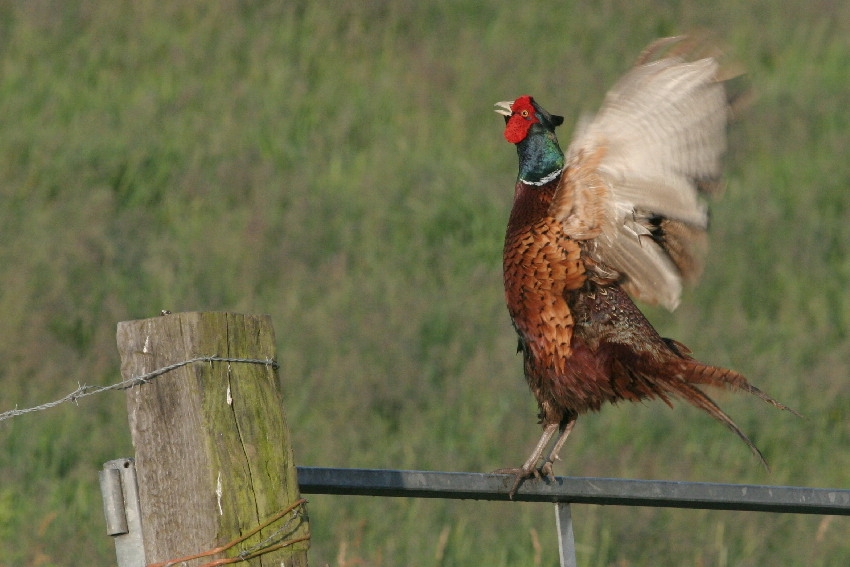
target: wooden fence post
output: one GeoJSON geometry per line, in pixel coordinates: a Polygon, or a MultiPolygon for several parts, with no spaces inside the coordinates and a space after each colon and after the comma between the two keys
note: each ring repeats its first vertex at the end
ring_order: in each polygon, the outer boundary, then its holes
{"type": "MultiPolygon", "coordinates": [[[[170,314],[155,318],[118,323],[117,338],[124,380],[144,375],[168,366],[200,357],[228,358],[232,361],[198,361],[175,368],[127,391],[128,414],[134,447],[146,563],[163,562],[209,550],[240,537],[299,499],[298,485],[276,368],[271,363],[275,358],[275,339],[270,317],[211,312],[170,314]]],[[[310,532],[305,510],[301,505],[276,522],[222,554],[230,558],[255,546],[255,552],[286,542],[281,548],[256,556],[247,565],[306,566],[310,532]]],[[[209,557],[180,564],[196,565],[212,561],[209,557]]]]}

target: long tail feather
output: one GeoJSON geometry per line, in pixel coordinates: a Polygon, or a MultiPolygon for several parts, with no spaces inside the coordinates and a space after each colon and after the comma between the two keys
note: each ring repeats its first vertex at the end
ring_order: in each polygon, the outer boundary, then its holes
{"type": "Polygon", "coordinates": [[[779,409],[789,412],[799,417],[803,417],[797,411],[779,402],[758,388],[749,383],[744,376],[732,370],[697,363],[689,364],[688,371],[683,377],[686,382],[693,384],[704,384],[736,391],[743,391],[755,396],[779,409]]]}
{"type": "Polygon", "coordinates": [[[697,387],[683,380],[678,380],[671,383],[677,394],[696,407],[702,409],[714,418],[724,424],[736,434],[741,439],[745,442],[750,449],[759,459],[767,470],[771,470],[763,454],[726,413],[722,411],[716,403],[697,387]]]}

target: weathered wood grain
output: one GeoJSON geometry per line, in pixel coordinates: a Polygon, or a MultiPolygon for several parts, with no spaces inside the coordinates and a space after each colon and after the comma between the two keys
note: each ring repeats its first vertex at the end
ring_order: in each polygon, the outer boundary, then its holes
{"type": "MultiPolygon", "coordinates": [[[[128,413],[135,453],[147,563],[152,563],[205,551],[238,537],[299,498],[296,474],[276,369],[269,365],[244,362],[197,362],[176,369],[127,391],[128,413]]],[[[226,313],[181,313],[118,324],[117,337],[124,379],[139,376],[168,365],[200,356],[270,360],[275,360],[275,334],[269,317],[226,313]]],[[[306,541],[253,559],[249,565],[307,565],[306,541]]],[[[277,539],[281,541],[306,536],[309,528],[305,514],[277,539]]],[[[270,536],[283,522],[274,524],[225,554],[230,556],[270,536]]]]}

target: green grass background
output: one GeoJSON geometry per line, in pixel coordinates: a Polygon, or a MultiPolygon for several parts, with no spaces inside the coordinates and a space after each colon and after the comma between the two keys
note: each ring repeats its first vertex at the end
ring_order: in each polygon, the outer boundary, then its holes
{"type": "MultiPolygon", "coordinates": [[[[0,411],[46,402],[84,384],[109,384],[119,379],[115,324],[169,310],[228,310],[271,314],[277,331],[281,372],[299,465],[485,471],[521,463],[539,433],[534,402],[524,382],[502,296],[500,254],[516,171],[515,150],[502,139],[503,120],[491,111],[493,102],[531,93],[550,111],[567,116],[563,142],[579,114],[596,108],[606,90],[651,39],[696,28],[714,29],[748,70],[758,101],[732,130],[726,192],[712,210],[712,247],[703,283],[686,295],[678,312],[646,311],[662,332],[689,345],[700,359],[739,369],[758,385],[807,416],[803,421],[741,396],[718,394],[718,401],[762,449],[773,467],[769,475],[728,430],[691,408],[625,404],[579,420],[558,474],[841,487],[850,486],[850,198],[850,3],[823,1],[477,2],[348,2],[3,0],[0,11],[0,411]]],[[[131,455],[123,393],[110,393],[0,423],[0,566],[114,565],[113,544],[105,534],[96,472],[106,460],[131,455]]],[[[312,496],[313,565],[449,566],[557,565],[553,506],[312,496]]],[[[848,564],[850,549],[847,518],[584,506],[573,507],[580,566],[824,566],[848,564]]]]}

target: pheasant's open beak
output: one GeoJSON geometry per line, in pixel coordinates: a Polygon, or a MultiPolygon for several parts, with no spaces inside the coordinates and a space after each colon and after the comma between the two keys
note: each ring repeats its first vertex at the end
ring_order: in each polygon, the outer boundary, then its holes
{"type": "Polygon", "coordinates": [[[503,101],[495,103],[494,111],[504,116],[509,117],[513,114],[511,108],[514,102],[515,101],[503,101]]]}

